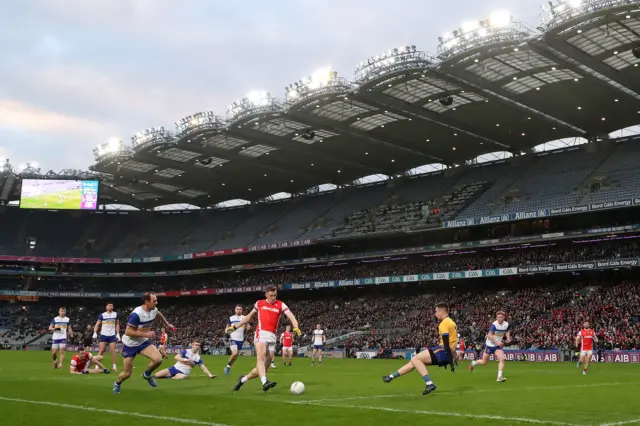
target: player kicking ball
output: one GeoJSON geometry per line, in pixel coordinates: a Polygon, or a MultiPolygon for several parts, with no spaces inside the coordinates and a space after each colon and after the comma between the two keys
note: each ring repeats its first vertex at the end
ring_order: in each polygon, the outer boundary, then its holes
{"type": "Polygon", "coordinates": [[[511,341],[509,323],[505,321],[505,314],[502,310],[496,313],[496,321],[493,322],[490,327],[485,344],[485,350],[481,360],[474,360],[468,367],[469,371],[473,371],[476,366],[486,365],[489,361],[491,355],[495,355],[499,362],[498,367],[498,373],[497,382],[505,382],[506,378],[503,376],[503,372],[505,364],[505,356],[503,348],[504,344],[509,344],[511,341]]]}
{"type": "Polygon", "coordinates": [[[408,373],[415,369],[423,378],[425,382],[425,388],[422,395],[428,395],[438,388],[431,379],[426,366],[430,365],[445,367],[450,366],[453,373],[455,370],[455,355],[457,340],[457,327],[454,321],[449,318],[449,309],[447,304],[443,303],[438,303],[435,309],[435,315],[439,322],[440,345],[421,352],[414,356],[411,361],[393,373],[382,377],[384,382],[389,383],[395,379],[408,373]]]}
{"type": "Polygon", "coordinates": [[[86,351],[84,347],[79,347],[77,353],[72,358],[70,366],[70,374],[78,375],[91,374],[108,374],[111,372],[103,366],[99,361],[98,357],[94,357],[91,353],[86,351]],[[90,365],[95,365],[98,369],[89,369],[90,365]]]}
{"type": "Polygon", "coordinates": [[[298,327],[298,322],[296,318],[284,302],[277,300],[277,287],[273,285],[267,286],[265,294],[266,298],[255,303],[252,311],[238,322],[229,326],[227,332],[233,332],[248,323],[257,315],[258,318],[254,341],[257,359],[255,368],[245,376],[241,377],[234,387],[233,391],[238,391],[247,381],[260,377],[263,391],[266,392],[270,389],[276,386],[276,382],[271,382],[267,379],[266,374],[272,361],[272,352],[270,348],[275,346],[277,340],[276,335],[279,319],[283,313],[288,318],[293,326],[293,330],[298,336],[302,333],[298,327]]]}
{"type": "Polygon", "coordinates": [[[190,349],[184,349],[173,358],[178,362],[175,365],[167,369],[162,370],[155,374],[155,378],[169,378],[175,380],[187,379],[190,375],[192,370],[197,366],[211,379],[214,379],[216,376],[210,373],[200,356],[201,346],[200,342],[193,341],[190,349]]]}

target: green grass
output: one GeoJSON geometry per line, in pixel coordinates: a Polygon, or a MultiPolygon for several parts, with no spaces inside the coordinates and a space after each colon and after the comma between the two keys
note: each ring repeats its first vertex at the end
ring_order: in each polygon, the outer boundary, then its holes
{"type": "Polygon", "coordinates": [[[81,205],[82,193],[82,189],[77,189],[73,190],[67,190],[59,191],[43,195],[21,198],[20,203],[20,208],[31,209],[46,209],[65,210],[80,209],[81,205]],[[64,198],[62,203],[59,205],[59,195],[69,198],[64,198]]]}
{"type": "MultiPolygon", "coordinates": [[[[138,426],[193,424],[214,425],[401,425],[418,424],[441,425],[507,425],[546,424],[599,425],[607,423],[640,424],[640,405],[637,394],[640,390],[640,366],[631,364],[606,364],[593,366],[588,376],[582,376],[574,364],[508,363],[505,373],[508,383],[495,383],[496,363],[469,373],[463,364],[455,373],[436,368],[430,370],[432,377],[439,387],[435,393],[422,397],[423,381],[415,372],[388,384],[383,383],[379,377],[398,368],[404,362],[399,360],[349,360],[329,359],[322,367],[311,367],[309,360],[295,359],[293,368],[278,366],[268,377],[279,385],[265,395],[261,390],[258,381],[249,382],[236,395],[230,392],[238,377],[253,365],[255,359],[247,357],[240,358],[229,377],[222,374],[227,357],[205,357],[206,366],[219,378],[210,381],[197,370],[185,381],[161,380],[156,390],[139,377],[144,367],[143,359],[139,357],[133,378],[123,384],[121,395],[113,395],[111,389],[114,375],[69,376],[69,353],[63,370],[52,370],[49,354],[44,352],[0,352],[0,424],[13,425],[87,424],[97,426],[126,422],[138,426]],[[289,393],[290,383],[300,380],[306,384],[306,394],[296,397],[289,393]],[[42,405],[33,401],[73,406],[42,405]],[[143,415],[128,418],[127,411],[143,415]],[[24,400],[10,402],[6,398],[24,400]],[[116,410],[110,413],[95,410],[116,410]],[[167,417],[161,419],[144,415],[167,417]]],[[[163,368],[174,364],[165,360],[163,368]]]]}

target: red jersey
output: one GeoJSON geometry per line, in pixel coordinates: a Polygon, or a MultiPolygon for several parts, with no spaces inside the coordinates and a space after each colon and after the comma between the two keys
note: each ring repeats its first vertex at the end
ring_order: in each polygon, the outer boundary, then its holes
{"type": "Polygon", "coordinates": [[[465,352],[466,349],[465,344],[463,339],[460,339],[459,350],[461,352],[465,352]]]}
{"type": "Polygon", "coordinates": [[[162,333],[161,338],[161,343],[162,345],[166,345],[167,343],[168,335],[166,333],[162,333]]]}
{"type": "Polygon", "coordinates": [[[292,347],[293,339],[293,333],[291,332],[283,332],[282,335],[282,341],[283,347],[289,348],[292,347]]]}
{"type": "Polygon", "coordinates": [[[286,304],[278,300],[270,303],[265,299],[259,301],[255,304],[253,309],[257,311],[258,323],[256,328],[256,332],[264,331],[276,334],[279,320],[281,315],[289,310],[286,304]]]}
{"type": "Polygon", "coordinates": [[[86,353],[84,359],[81,360],[78,354],[74,355],[72,358],[71,362],[71,366],[74,367],[76,371],[81,372],[85,371],[88,367],[93,356],[89,353],[86,353]]]}
{"type": "Polygon", "coordinates": [[[579,337],[581,337],[581,351],[593,351],[594,340],[598,341],[596,337],[595,338],[595,333],[593,329],[582,329],[578,334],[579,337]]]}

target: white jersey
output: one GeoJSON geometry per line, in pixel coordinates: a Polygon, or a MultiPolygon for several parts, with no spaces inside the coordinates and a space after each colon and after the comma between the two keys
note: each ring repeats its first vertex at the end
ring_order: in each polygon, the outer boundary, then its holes
{"type": "MultiPolygon", "coordinates": [[[[491,324],[489,332],[493,334],[495,341],[502,342],[505,336],[507,331],[509,331],[509,326],[508,322],[504,321],[500,325],[497,320],[491,324]]],[[[497,346],[492,340],[487,337],[485,345],[492,348],[497,346]]]]}
{"type": "Polygon", "coordinates": [[[324,338],[323,340],[324,334],[324,330],[319,330],[317,329],[313,331],[313,345],[323,345],[324,343],[324,338]]]}
{"type": "MultiPolygon", "coordinates": [[[[230,340],[241,342],[244,342],[245,336],[245,325],[233,331],[230,335],[230,340]]],[[[229,318],[228,326],[239,323],[244,317],[243,315],[234,315],[229,318]]]]}
{"type": "MultiPolygon", "coordinates": [[[[190,360],[195,362],[195,365],[201,366],[205,364],[204,363],[200,355],[201,354],[194,354],[190,349],[180,351],[180,356],[184,358],[190,359],[190,360]]],[[[191,365],[181,362],[177,362],[174,366],[175,369],[179,371],[184,375],[189,376],[193,368],[191,365]]]]}
{"type": "MultiPolygon", "coordinates": [[[[136,330],[146,332],[152,329],[158,310],[154,309],[151,311],[147,311],[141,306],[135,308],[129,317],[127,327],[131,327],[136,330]]],[[[136,347],[141,345],[150,340],[149,338],[139,337],[130,337],[125,334],[122,339],[123,344],[128,347],[136,347]]]]}
{"type": "Polygon", "coordinates": [[[52,339],[54,340],[63,340],[67,339],[67,333],[70,321],[69,317],[63,317],[57,316],[52,320],[51,324],[54,328],[52,339]]]}
{"type": "Polygon", "coordinates": [[[116,334],[116,324],[118,320],[118,314],[115,312],[104,312],[99,316],[98,320],[101,321],[101,328],[100,335],[108,337],[115,336],[116,334]]]}

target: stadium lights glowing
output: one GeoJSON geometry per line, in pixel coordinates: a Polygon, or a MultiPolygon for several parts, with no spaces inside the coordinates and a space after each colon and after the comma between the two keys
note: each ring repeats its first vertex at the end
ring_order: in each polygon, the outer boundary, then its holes
{"type": "Polygon", "coordinates": [[[351,88],[350,84],[343,78],[339,77],[337,72],[332,70],[331,67],[324,67],[315,71],[308,77],[302,79],[285,87],[286,99],[286,103],[294,103],[311,96],[321,94],[343,92],[351,88]]]}
{"type": "Polygon", "coordinates": [[[360,83],[376,78],[385,74],[410,69],[423,69],[428,67],[433,62],[433,58],[426,53],[418,51],[415,45],[410,45],[392,49],[379,55],[373,56],[362,62],[356,67],[355,73],[356,81],[360,83]]]}
{"type": "Polygon", "coordinates": [[[115,156],[119,156],[123,153],[129,155],[129,150],[126,149],[121,139],[116,138],[112,138],[104,143],[99,145],[93,150],[96,161],[101,161],[108,157],[115,156]]]}
{"type": "Polygon", "coordinates": [[[276,112],[280,106],[278,102],[266,91],[252,91],[244,98],[231,104],[227,109],[227,113],[230,121],[235,121],[242,118],[247,115],[269,112],[276,112]]]}
{"type": "Polygon", "coordinates": [[[138,132],[133,136],[131,138],[132,146],[134,150],[137,150],[145,148],[149,146],[163,143],[167,143],[171,141],[171,136],[170,132],[167,132],[164,127],[156,127],[152,128],[146,129],[144,131],[138,132]]]}
{"type": "Polygon", "coordinates": [[[488,43],[498,43],[510,41],[520,41],[532,35],[533,31],[524,24],[515,22],[511,13],[507,11],[495,11],[486,19],[478,21],[468,21],[463,23],[458,29],[439,38],[438,53],[440,59],[446,59],[466,50],[475,48],[488,43]]]}
{"type": "Polygon", "coordinates": [[[561,24],[567,21],[580,16],[600,11],[601,10],[614,8],[620,6],[630,6],[633,2],[630,0],[559,0],[555,3],[549,0],[546,4],[542,6],[542,23],[547,28],[561,24]]]}
{"type": "MultiPolygon", "coordinates": [[[[199,112],[189,116],[183,117],[175,123],[177,133],[182,134],[190,132],[190,131],[199,130],[205,127],[216,129],[222,126],[222,119],[216,115],[213,111],[206,111],[202,112],[199,112]]],[[[170,134],[166,133],[164,136],[168,139],[170,138],[170,134]]]]}

